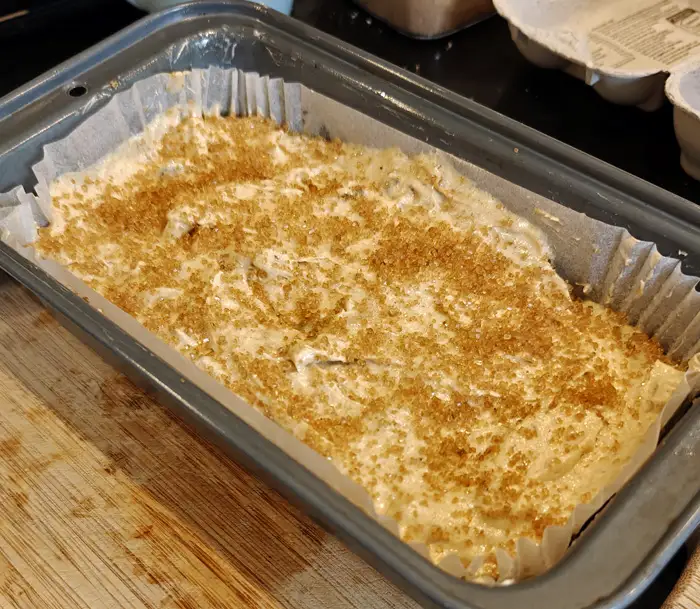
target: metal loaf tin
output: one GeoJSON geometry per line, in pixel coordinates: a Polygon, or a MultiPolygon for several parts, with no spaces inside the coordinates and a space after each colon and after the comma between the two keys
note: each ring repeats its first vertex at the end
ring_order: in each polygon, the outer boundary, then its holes
{"type": "MultiPolygon", "coordinates": [[[[94,110],[103,106],[113,93],[150,74],[213,65],[227,65],[293,80],[522,186],[603,221],[627,228],[635,237],[656,242],[664,255],[686,252],[684,271],[700,275],[700,210],[691,203],[614,168],[291,19],[249,3],[192,3],[145,19],[23,87],[0,102],[0,193],[19,183],[32,188],[31,165],[40,159],[42,145],[64,136],[94,110]],[[236,47],[207,44],[208,34],[225,27],[236,47]],[[194,36],[197,44],[180,44],[194,36]]],[[[176,412],[280,490],[425,606],[482,609],[543,609],[624,608],[638,596],[700,522],[700,407],[691,407],[665,437],[655,455],[611,502],[603,514],[584,532],[559,564],[542,576],[509,586],[489,587],[461,581],[435,567],[241,421],[219,403],[187,381],[89,305],[0,242],[0,267],[34,292],[72,330],[141,385],[151,389],[176,412]]]]}

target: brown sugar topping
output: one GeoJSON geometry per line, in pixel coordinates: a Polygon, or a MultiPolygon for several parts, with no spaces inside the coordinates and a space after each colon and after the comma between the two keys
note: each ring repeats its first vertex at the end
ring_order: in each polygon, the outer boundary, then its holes
{"type": "MultiPolygon", "coordinates": [[[[520,238],[512,215],[430,157],[409,158],[396,150],[377,150],[288,133],[263,119],[187,118],[169,130],[134,174],[118,180],[118,154],[89,177],[54,185],[54,213],[66,219],[40,231],[36,250],[58,261],[243,398],[302,439],[369,490],[378,508],[399,521],[403,538],[437,544],[441,551],[457,550],[464,559],[510,548],[518,536],[541,541],[545,526],[566,523],[573,505],[589,499],[613,478],[663,404],[647,405],[643,387],[655,365],[668,365],[660,346],[607,309],[572,298],[542,251],[520,238]]],[[[496,569],[491,557],[483,569],[496,569]]]]}

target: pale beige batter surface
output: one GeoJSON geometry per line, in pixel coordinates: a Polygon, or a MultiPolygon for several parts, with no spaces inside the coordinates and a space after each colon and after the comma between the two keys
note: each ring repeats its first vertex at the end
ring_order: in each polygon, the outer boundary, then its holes
{"type": "Polygon", "coordinates": [[[588,501],[617,475],[683,375],[664,358],[660,347],[617,315],[595,304],[575,300],[549,263],[547,245],[535,229],[433,157],[410,158],[397,150],[376,150],[292,134],[258,118],[178,118],[171,113],[91,171],[63,177],[52,185],[53,215],[50,227],[39,232],[37,252],[62,264],[239,395],[306,442],[371,492],[377,511],[397,519],[404,540],[427,542],[434,560],[455,549],[467,564],[474,556],[488,555],[485,573],[495,575],[494,550],[512,551],[519,536],[541,541],[545,526],[566,523],[575,505],[588,501]]]}

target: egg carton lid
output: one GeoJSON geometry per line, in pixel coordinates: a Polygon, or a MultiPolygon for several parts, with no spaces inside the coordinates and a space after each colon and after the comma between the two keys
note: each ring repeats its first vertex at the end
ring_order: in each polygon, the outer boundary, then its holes
{"type": "Polygon", "coordinates": [[[669,73],[692,58],[700,58],[700,2],[688,0],[494,0],[497,11],[522,33],[550,51],[589,69],[620,78],[641,78],[663,72],[669,73]]]}
{"type": "Polygon", "coordinates": [[[498,13],[509,21],[514,40],[522,53],[532,62],[543,67],[562,69],[580,78],[595,88],[604,98],[619,104],[636,105],[645,110],[655,110],[663,103],[664,95],[674,104],[674,126],[681,149],[681,165],[693,177],[700,180],[700,0],[493,0],[498,13]]]}

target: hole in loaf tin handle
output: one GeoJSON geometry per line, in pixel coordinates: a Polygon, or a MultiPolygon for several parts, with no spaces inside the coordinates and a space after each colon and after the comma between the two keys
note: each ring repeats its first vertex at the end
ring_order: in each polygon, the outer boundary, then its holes
{"type": "Polygon", "coordinates": [[[65,91],[70,97],[77,98],[84,96],[88,91],[87,86],[83,83],[77,82],[73,82],[65,87],[65,91]]]}

